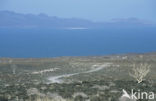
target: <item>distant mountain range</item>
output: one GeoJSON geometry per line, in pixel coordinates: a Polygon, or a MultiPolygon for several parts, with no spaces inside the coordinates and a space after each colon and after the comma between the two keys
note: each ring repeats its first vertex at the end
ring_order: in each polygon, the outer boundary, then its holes
{"type": "Polygon", "coordinates": [[[156,26],[156,24],[154,24],[150,22],[144,21],[136,18],[120,19],[113,19],[112,21],[108,22],[94,22],[87,20],[83,19],[71,18],[61,18],[54,16],[49,16],[45,14],[33,15],[35,14],[25,14],[17,13],[10,11],[0,11],[0,28],[46,28],[69,29],[80,29],[97,28],[106,28],[111,27],[109,28],[116,27],[149,27],[156,26]]]}

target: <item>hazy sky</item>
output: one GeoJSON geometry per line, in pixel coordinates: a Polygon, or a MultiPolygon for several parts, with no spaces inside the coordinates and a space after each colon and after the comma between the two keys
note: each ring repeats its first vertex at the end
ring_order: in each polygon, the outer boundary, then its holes
{"type": "Polygon", "coordinates": [[[114,18],[125,18],[136,17],[142,19],[150,20],[152,21],[156,21],[156,0],[0,0],[0,10],[9,10],[18,12],[23,13],[34,13],[36,14],[41,13],[45,13],[52,16],[56,16],[68,18],[73,18],[71,17],[78,18],[83,18],[95,21],[107,21],[114,18]]]}

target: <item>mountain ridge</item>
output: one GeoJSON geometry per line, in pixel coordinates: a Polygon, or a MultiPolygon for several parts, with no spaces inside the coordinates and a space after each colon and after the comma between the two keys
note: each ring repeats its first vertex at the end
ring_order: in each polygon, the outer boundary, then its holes
{"type": "Polygon", "coordinates": [[[0,28],[45,28],[50,28],[67,29],[82,29],[95,28],[99,28],[116,27],[151,27],[156,26],[156,24],[142,20],[136,18],[120,19],[113,19],[112,21],[108,22],[95,22],[84,19],[74,18],[62,18],[54,16],[49,16],[43,13],[37,14],[39,15],[31,14],[26,14],[18,13],[11,11],[0,11],[0,28]]]}

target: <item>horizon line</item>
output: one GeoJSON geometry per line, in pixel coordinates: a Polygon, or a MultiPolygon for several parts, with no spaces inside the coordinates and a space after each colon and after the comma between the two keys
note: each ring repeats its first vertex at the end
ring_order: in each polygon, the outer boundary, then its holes
{"type": "Polygon", "coordinates": [[[75,19],[89,21],[95,23],[105,23],[116,22],[121,21],[136,20],[140,21],[150,24],[156,24],[156,22],[152,20],[142,19],[137,17],[133,17],[119,18],[115,18],[115,17],[110,20],[104,21],[94,21],[89,19],[77,17],[63,17],[52,15],[54,16],[52,16],[48,14],[43,12],[37,13],[23,13],[11,10],[0,10],[0,12],[10,12],[18,14],[29,15],[41,16],[54,17],[64,19],[75,19]]]}

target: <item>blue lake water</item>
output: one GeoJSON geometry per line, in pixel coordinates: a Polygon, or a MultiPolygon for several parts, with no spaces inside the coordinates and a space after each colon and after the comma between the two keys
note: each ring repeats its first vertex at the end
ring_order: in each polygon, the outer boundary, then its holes
{"type": "Polygon", "coordinates": [[[121,29],[98,29],[76,30],[70,30],[38,29],[2,29],[1,27],[0,32],[0,57],[15,57],[19,58],[40,57],[49,57],[70,56],[95,56],[113,54],[135,53],[154,52],[156,52],[156,29],[154,28],[133,28],[125,29],[127,28],[121,29]]]}

